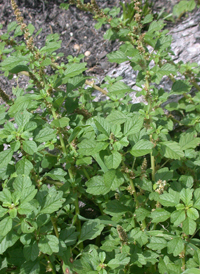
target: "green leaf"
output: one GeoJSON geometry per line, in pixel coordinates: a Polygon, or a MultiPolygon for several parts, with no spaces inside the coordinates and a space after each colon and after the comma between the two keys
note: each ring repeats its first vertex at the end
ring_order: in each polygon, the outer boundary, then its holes
{"type": "Polygon", "coordinates": [[[187,81],[179,80],[177,80],[177,82],[176,80],[172,86],[172,90],[173,94],[181,94],[186,93],[190,91],[191,87],[187,81]]]}
{"type": "Polygon", "coordinates": [[[25,65],[18,65],[16,66],[10,70],[10,73],[17,74],[23,71],[25,71],[29,72],[29,66],[25,65]]]}
{"type": "Polygon", "coordinates": [[[27,141],[22,141],[23,147],[23,149],[27,154],[32,155],[37,152],[37,144],[33,141],[25,140],[27,141]]]}
{"type": "Polygon", "coordinates": [[[33,225],[30,219],[23,219],[21,222],[21,229],[24,234],[28,234],[34,232],[36,228],[33,225]]]}
{"type": "Polygon", "coordinates": [[[69,125],[69,123],[70,119],[66,117],[62,117],[62,118],[55,120],[52,121],[51,124],[52,125],[55,127],[59,128],[63,128],[69,125]]]}
{"type": "Polygon", "coordinates": [[[64,241],[67,246],[70,246],[75,244],[78,236],[79,234],[79,232],[76,232],[76,228],[75,226],[71,226],[63,230],[61,230],[60,234],[59,239],[64,241]]]}
{"type": "Polygon", "coordinates": [[[43,201],[43,206],[40,212],[40,214],[42,214],[46,213],[50,214],[57,211],[62,205],[64,201],[63,196],[63,192],[61,191],[56,191],[55,187],[51,187],[49,190],[49,192],[45,198],[44,203],[43,201]]]}
{"type": "Polygon", "coordinates": [[[37,259],[36,261],[32,262],[33,261],[28,261],[22,264],[21,268],[20,269],[20,274],[39,274],[40,272],[40,265],[37,259]]]}
{"type": "Polygon", "coordinates": [[[15,66],[23,64],[24,65],[29,62],[28,57],[29,56],[21,56],[17,57],[13,56],[9,56],[11,57],[7,57],[4,61],[2,61],[0,65],[1,69],[1,70],[5,71],[6,70],[10,70],[14,68],[15,66]]]}
{"type": "Polygon", "coordinates": [[[116,200],[111,200],[113,201],[109,201],[106,205],[106,209],[104,211],[105,213],[110,215],[113,216],[117,215],[121,215],[125,214],[125,213],[130,211],[130,208],[127,206],[123,205],[120,201],[116,200]]]}
{"type": "Polygon", "coordinates": [[[29,175],[31,171],[33,168],[33,166],[31,162],[24,157],[19,161],[17,162],[16,167],[16,171],[18,175],[20,174],[29,175]]]}
{"type": "Polygon", "coordinates": [[[13,105],[9,108],[8,113],[12,116],[13,116],[18,112],[22,111],[29,108],[31,105],[32,107],[35,97],[35,96],[31,94],[26,94],[25,96],[21,96],[19,97],[15,100],[13,105]]]}
{"type": "Polygon", "coordinates": [[[113,110],[107,117],[106,119],[109,123],[113,125],[118,124],[116,125],[120,124],[123,124],[125,122],[127,118],[125,114],[117,110],[113,110]]]}
{"type": "Polygon", "coordinates": [[[3,240],[1,237],[0,248],[0,254],[3,254],[7,249],[15,244],[19,238],[19,237],[14,231],[10,231],[7,235],[3,237],[3,240]]]}
{"type": "Polygon", "coordinates": [[[3,206],[9,206],[12,202],[12,196],[10,191],[6,188],[4,188],[3,191],[0,192],[0,201],[4,202],[3,203],[3,206]]]}
{"type": "Polygon", "coordinates": [[[95,176],[90,179],[90,180],[86,182],[87,189],[86,192],[95,195],[103,195],[107,194],[110,190],[112,183],[112,181],[109,182],[108,181],[106,185],[104,179],[102,176],[95,176]]]}
{"type": "Polygon", "coordinates": [[[109,90],[108,96],[113,96],[113,95],[117,97],[117,98],[121,98],[122,97],[127,93],[133,90],[127,85],[123,82],[121,81],[117,81],[119,82],[115,82],[112,86],[108,87],[108,92],[109,90]]]}
{"type": "Polygon", "coordinates": [[[190,218],[188,217],[183,221],[182,226],[183,232],[187,235],[193,235],[195,233],[196,227],[196,222],[190,218]]]}
{"type": "Polygon", "coordinates": [[[104,134],[109,137],[110,133],[110,126],[109,124],[104,118],[100,117],[95,117],[94,121],[96,126],[98,130],[104,134]]]}
{"type": "Polygon", "coordinates": [[[170,241],[169,241],[167,245],[168,249],[168,253],[171,254],[172,252],[175,257],[179,255],[184,249],[184,243],[183,239],[180,238],[182,237],[175,237],[170,241]]]}
{"type": "Polygon", "coordinates": [[[199,211],[200,209],[200,198],[199,198],[195,201],[194,206],[194,207],[198,209],[199,211]]]}
{"type": "Polygon", "coordinates": [[[32,115],[26,110],[22,111],[24,112],[20,112],[16,113],[15,117],[15,121],[17,124],[19,128],[23,129],[24,127],[29,121],[32,115]]]}
{"type": "Polygon", "coordinates": [[[179,143],[183,151],[184,150],[191,148],[196,148],[200,143],[200,138],[197,138],[195,133],[189,132],[191,133],[182,133],[180,138],[179,143]]]}
{"type": "Polygon", "coordinates": [[[179,202],[179,194],[177,193],[175,194],[165,193],[159,196],[159,202],[163,205],[169,207],[171,207],[176,206],[179,202]]]}
{"type": "Polygon", "coordinates": [[[154,146],[155,145],[151,142],[147,140],[141,139],[143,140],[139,140],[132,148],[130,152],[133,156],[138,157],[143,156],[147,154],[151,153],[152,149],[154,146]]]}
{"type": "Polygon", "coordinates": [[[2,218],[7,212],[8,214],[8,210],[10,209],[6,208],[3,208],[1,205],[0,207],[0,218],[2,218]]]}
{"type": "Polygon", "coordinates": [[[12,158],[13,154],[13,150],[12,149],[8,149],[6,150],[5,150],[1,152],[0,153],[0,168],[1,168],[8,165],[12,158]]]}
{"type": "Polygon", "coordinates": [[[48,176],[54,180],[56,180],[64,182],[66,181],[65,177],[67,174],[68,173],[61,168],[56,168],[47,173],[45,173],[45,176],[48,176]]]}
{"type": "Polygon", "coordinates": [[[87,63],[78,63],[80,64],[74,63],[72,63],[67,65],[67,68],[64,73],[65,77],[62,82],[64,83],[62,84],[65,84],[69,78],[76,76],[80,74],[87,69],[86,68],[87,63]]]}
{"type": "Polygon", "coordinates": [[[35,208],[28,202],[26,201],[31,201],[35,196],[37,192],[38,191],[34,189],[34,187],[33,185],[34,192],[28,193],[32,196],[30,198],[30,196],[26,199],[23,201],[21,198],[22,202],[18,207],[17,212],[21,215],[27,215],[33,212],[35,208]]]}
{"type": "Polygon", "coordinates": [[[26,203],[32,200],[35,196],[37,192],[34,185],[33,186],[29,176],[25,175],[19,174],[16,178],[13,184],[14,189],[20,193],[20,199],[21,203],[26,203]]]}
{"type": "Polygon", "coordinates": [[[51,53],[57,50],[61,47],[61,41],[58,41],[54,42],[48,42],[46,46],[42,47],[40,50],[41,53],[51,53]]]}
{"type": "Polygon", "coordinates": [[[150,216],[151,212],[148,210],[144,208],[137,208],[135,211],[136,218],[138,222],[140,222],[144,220],[145,218],[150,216]]]}
{"type": "Polygon", "coordinates": [[[56,138],[56,132],[55,130],[48,127],[46,127],[41,130],[39,132],[36,136],[35,139],[36,142],[46,142],[55,138],[56,138]]]}
{"type": "Polygon", "coordinates": [[[119,50],[114,52],[113,52],[109,54],[107,54],[107,55],[109,62],[112,62],[110,63],[114,62],[119,64],[121,63],[129,60],[125,53],[119,50]]]}
{"type": "Polygon", "coordinates": [[[43,237],[39,240],[38,246],[40,251],[45,254],[52,255],[53,253],[57,253],[59,250],[59,241],[57,237],[53,235],[47,235],[43,237]]]}
{"type": "Polygon", "coordinates": [[[92,157],[84,157],[80,159],[77,159],[76,164],[77,165],[91,165],[92,163],[92,157]]]}
{"type": "Polygon", "coordinates": [[[177,227],[186,219],[185,210],[176,210],[178,211],[174,211],[171,215],[171,222],[175,224],[173,225],[177,227]]]}
{"type": "Polygon", "coordinates": [[[107,265],[112,269],[116,269],[117,268],[121,265],[125,266],[128,265],[129,261],[130,263],[130,257],[127,257],[127,254],[123,254],[123,253],[121,254],[117,254],[114,259],[110,260],[107,265]]]}
{"type": "Polygon", "coordinates": [[[37,243],[38,242],[35,242],[30,245],[25,245],[23,251],[25,257],[27,261],[35,261],[37,258],[39,254],[39,249],[37,243]]]}
{"type": "Polygon", "coordinates": [[[94,239],[101,234],[102,230],[103,230],[104,226],[102,223],[101,225],[99,220],[90,220],[86,222],[85,222],[82,227],[81,231],[80,240],[79,238],[79,243],[84,241],[86,240],[90,240],[94,239]]]}
{"type": "Polygon", "coordinates": [[[186,206],[188,206],[190,203],[192,199],[193,191],[193,189],[190,189],[186,188],[188,189],[183,188],[180,193],[180,199],[183,201],[186,206]]]}
{"type": "Polygon", "coordinates": [[[83,155],[87,155],[88,156],[93,154],[96,146],[97,144],[98,143],[94,140],[90,140],[86,139],[87,140],[84,140],[78,144],[79,150],[78,152],[83,155]]]}
{"type": "Polygon", "coordinates": [[[168,169],[167,167],[163,168],[162,168],[157,171],[155,175],[155,181],[162,180],[162,181],[165,180],[167,181],[172,179],[173,177],[173,171],[168,169]]]}
{"type": "Polygon", "coordinates": [[[182,158],[183,156],[184,158],[184,153],[181,148],[179,144],[173,141],[169,141],[165,142],[161,142],[161,147],[164,157],[172,159],[178,159],[178,160],[182,158]]]}
{"type": "Polygon", "coordinates": [[[0,235],[4,237],[5,236],[11,231],[12,227],[12,219],[11,217],[7,217],[5,218],[1,221],[0,222],[0,235]]]}
{"type": "Polygon", "coordinates": [[[163,20],[161,20],[155,21],[157,20],[153,21],[150,25],[147,33],[150,33],[151,31],[151,33],[162,29],[164,27],[163,20]]]}
{"type": "Polygon", "coordinates": [[[154,210],[151,214],[152,222],[154,223],[158,223],[166,221],[169,217],[170,219],[171,213],[162,208],[158,208],[154,210]]]}
{"type": "Polygon", "coordinates": [[[195,220],[199,218],[199,215],[198,211],[194,208],[189,208],[187,211],[187,216],[193,220],[195,220]]]}
{"type": "Polygon", "coordinates": [[[200,274],[200,269],[195,268],[192,268],[188,269],[185,271],[181,273],[183,274],[200,274]]]}
{"type": "Polygon", "coordinates": [[[127,118],[127,121],[125,122],[124,129],[124,135],[127,136],[134,134],[139,132],[143,125],[144,118],[140,115],[137,114],[130,118],[127,118]]]}
{"type": "Polygon", "coordinates": [[[122,174],[116,170],[112,170],[114,169],[110,170],[109,170],[105,172],[103,176],[105,185],[110,186],[111,183],[111,190],[117,191],[116,190],[117,188],[124,183],[124,179],[122,174]]]}
{"type": "Polygon", "coordinates": [[[154,236],[150,238],[150,243],[146,246],[149,248],[153,250],[157,250],[159,251],[166,247],[167,246],[167,242],[166,240],[162,238],[156,237],[154,237],[154,236]]]}
{"type": "Polygon", "coordinates": [[[151,14],[147,14],[142,21],[142,24],[146,24],[152,22],[153,20],[153,15],[151,14]]]}
{"type": "Polygon", "coordinates": [[[122,157],[120,153],[116,151],[114,151],[111,155],[107,156],[104,157],[105,161],[105,165],[106,165],[108,169],[117,169],[119,166],[122,160],[122,157]]]}

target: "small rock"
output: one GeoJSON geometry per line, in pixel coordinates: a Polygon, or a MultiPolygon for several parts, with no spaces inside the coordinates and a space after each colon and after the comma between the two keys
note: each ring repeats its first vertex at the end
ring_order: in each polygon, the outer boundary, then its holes
{"type": "Polygon", "coordinates": [[[87,57],[91,55],[91,52],[89,51],[87,51],[83,54],[87,57]]]}

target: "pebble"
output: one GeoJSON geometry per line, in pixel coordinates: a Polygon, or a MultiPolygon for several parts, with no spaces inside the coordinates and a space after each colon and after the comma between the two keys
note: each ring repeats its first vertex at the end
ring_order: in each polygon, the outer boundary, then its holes
{"type": "Polygon", "coordinates": [[[87,57],[91,55],[91,52],[89,51],[87,51],[83,54],[87,57]]]}

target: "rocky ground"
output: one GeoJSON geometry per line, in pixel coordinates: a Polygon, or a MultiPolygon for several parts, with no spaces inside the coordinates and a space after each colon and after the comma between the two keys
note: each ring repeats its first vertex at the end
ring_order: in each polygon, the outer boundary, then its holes
{"type": "MultiPolygon", "coordinates": [[[[134,88],[136,73],[133,72],[131,67],[126,62],[117,66],[108,62],[106,55],[119,47],[118,41],[112,42],[103,39],[103,35],[109,26],[105,25],[101,29],[97,30],[93,27],[96,23],[91,14],[79,10],[74,6],[70,6],[69,10],[63,10],[58,7],[63,0],[18,0],[17,2],[27,24],[31,23],[35,26],[36,30],[43,29],[35,42],[39,48],[45,45],[45,37],[51,33],[59,33],[62,41],[62,46],[60,51],[64,53],[63,61],[66,61],[66,56],[71,55],[76,56],[82,53],[85,54],[85,60],[88,66],[87,74],[96,77],[99,83],[107,75],[115,77],[122,75],[128,85],[134,88]]],[[[172,46],[175,53],[175,61],[183,60],[200,63],[200,29],[199,25],[200,21],[200,10],[196,9],[188,18],[181,18],[181,22],[167,23],[174,40],[172,46]]],[[[0,0],[0,23],[4,27],[0,30],[0,34],[5,33],[7,25],[15,19],[14,15],[11,8],[10,0],[0,0]]],[[[179,0],[161,0],[159,1],[152,1],[154,12],[159,12],[164,6],[167,12],[171,12],[173,5],[179,0]]],[[[11,94],[12,86],[17,84],[13,81],[9,81],[4,76],[0,76],[0,86],[6,93],[11,94]]],[[[119,6],[120,0],[96,0],[100,8],[119,6]]],[[[27,79],[20,76],[18,83],[22,87],[26,85],[27,79]]],[[[164,81],[163,85],[167,85],[169,89],[170,83],[164,81]]]]}

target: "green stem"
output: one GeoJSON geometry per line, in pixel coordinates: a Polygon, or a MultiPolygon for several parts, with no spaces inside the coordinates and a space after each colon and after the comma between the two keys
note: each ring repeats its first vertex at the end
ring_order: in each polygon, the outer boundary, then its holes
{"type": "Polygon", "coordinates": [[[84,167],[83,170],[83,171],[87,179],[90,180],[90,177],[88,173],[84,167]]]}
{"type": "MultiPolygon", "coordinates": [[[[151,162],[152,176],[152,181],[155,182],[155,156],[154,158],[152,151],[151,153],[151,162]]],[[[150,135],[150,140],[152,143],[152,135],[150,135]]]]}
{"type": "Polygon", "coordinates": [[[42,182],[48,184],[49,184],[61,187],[62,185],[63,187],[63,183],[51,180],[47,179],[42,182]]]}
{"type": "Polygon", "coordinates": [[[59,235],[56,223],[55,219],[52,217],[51,216],[51,221],[53,225],[54,231],[57,238],[59,238],[59,235]]]}
{"type": "MultiPolygon", "coordinates": [[[[132,179],[130,178],[129,178],[131,189],[132,194],[133,194],[136,205],[136,208],[139,208],[140,206],[137,196],[136,190],[132,179]]],[[[144,230],[146,227],[146,223],[144,219],[142,222],[142,229],[144,230]]]]}
{"type": "Polygon", "coordinates": [[[45,255],[45,260],[46,258],[47,262],[52,270],[52,273],[55,274],[56,274],[56,271],[55,271],[53,266],[47,255],[45,255]]]}
{"type": "Polygon", "coordinates": [[[200,91],[200,87],[197,83],[196,81],[191,83],[198,91],[200,91]]]}
{"type": "MultiPolygon", "coordinates": [[[[64,141],[61,133],[57,134],[59,135],[60,142],[61,144],[62,150],[65,156],[67,155],[67,153],[64,141]]],[[[53,115],[55,121],[56,119],[57,121],[57,116],[54,108],[52,107],[51,106],[51,111],[53,115]]]]}

